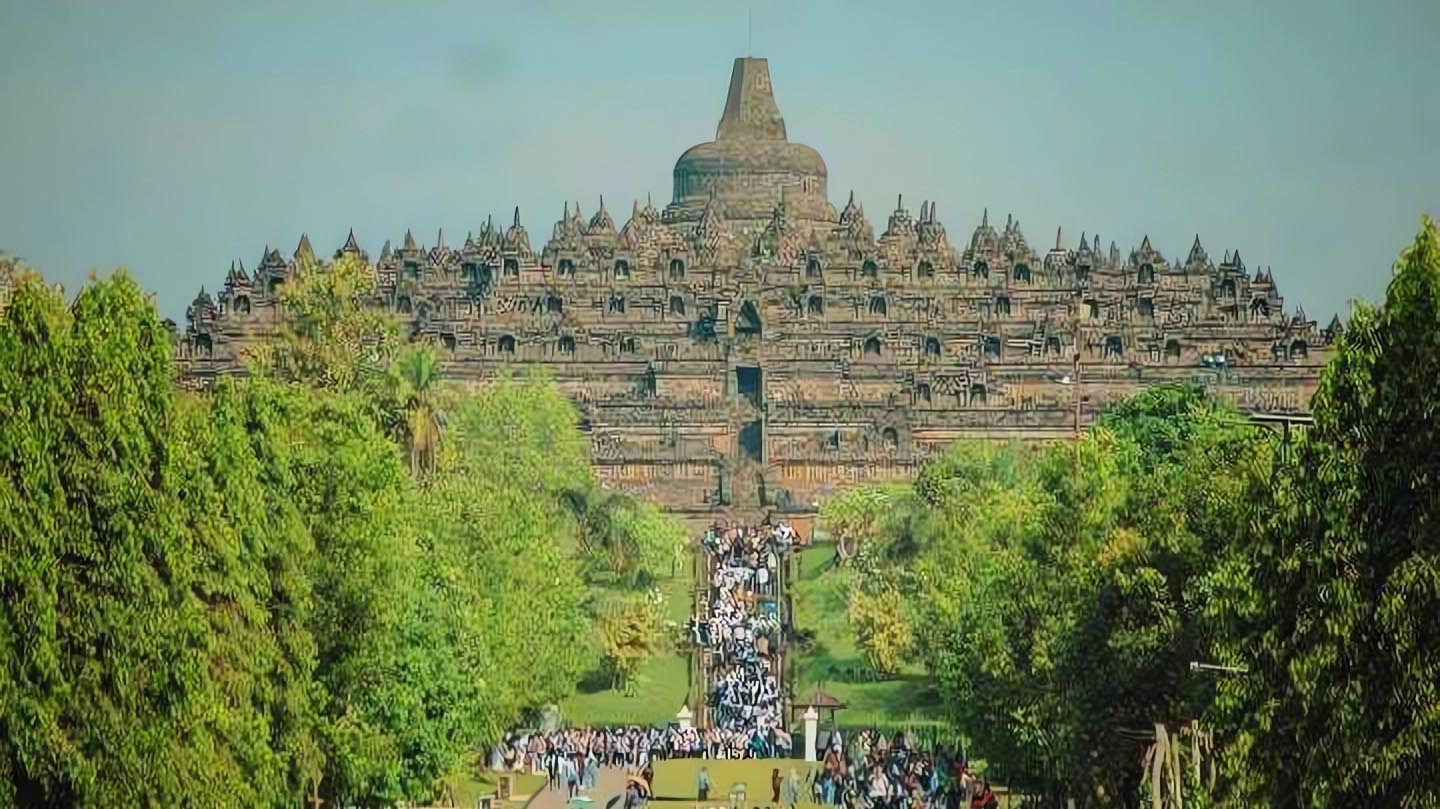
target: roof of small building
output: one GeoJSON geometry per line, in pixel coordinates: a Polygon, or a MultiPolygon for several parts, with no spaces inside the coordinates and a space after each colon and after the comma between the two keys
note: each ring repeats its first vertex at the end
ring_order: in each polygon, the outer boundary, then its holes
{"type": "Polygon", "coordinates": [[[844,702],[824,691],[821,687],[817,686],[811,697],[798,699],[794,703],[794,707],[810,707],[830,709],[842,709],[846,707],[844,702]]]}

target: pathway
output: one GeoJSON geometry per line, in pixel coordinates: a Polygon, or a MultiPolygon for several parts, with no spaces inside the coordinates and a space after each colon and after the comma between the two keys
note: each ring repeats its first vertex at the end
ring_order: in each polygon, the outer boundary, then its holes
{"type": "MultiPolygon", "coordinates": [[[[623,796],[626,780],[624,769],[603,767],[599,771],[596,785],[592,790],[580,793],[593,799],[589,809],[605,809],[612,799],[623,796]]],[[[547,786],[535,794],[526,804],[524,809],[567,809],[569,804],[567,791],[563,788],[553,789],[547,786]]]]}

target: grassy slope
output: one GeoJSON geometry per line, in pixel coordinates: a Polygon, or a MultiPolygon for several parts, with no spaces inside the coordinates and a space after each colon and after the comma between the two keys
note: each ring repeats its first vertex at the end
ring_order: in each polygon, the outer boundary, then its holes
{"type": "MultiPolygon", "coordinates": [[[[834,546],[822,545],[800,553],[800,574],[791,585],[797,628],[815,632],[815,642],[808,653],[796,657],[796,697],[808,696],[819,683],[849,706],[838,714],[844,726],[919,724],[932,723],[938,700],[926,674],[918,667],[906,667],[896,679],[879,682],[849,682],[846,672],[867,669],[848,625],[845,596],[853,571],[830,567],[834,546]]],[[[674,653],[658,656],[642,667],[631,698],[616,689],[585,687],[561,705],[566,722],[573,724],[609,725],[635,723],[663,723],[673,720],[678,709],[687,701],[688,675],[686,654],[674,653]]],[[[668,618],[683,626],[691,610],[692,570],[683,563],[677,576],[659,583],[666,595],[668,618]]]]}
{"type": "MultiPolygon", "coordinates": [[[[661,724],[673,720],[688,696],[688,681],[687,654],[678,651],[657,656],[641,667],[633,688],[634,696],[626,696],[622,691],[608,687],[608,681],[601,677],[603,687],[582,684],[577,693],[563,703],[560,707],[566,722],[575,725],[661,724]]],[[[678,565],[677,575],[657,583],[666,596],[667,619],[683,627],[691,614],[693,573],[688,562],[678,565]]]]}
{"type": "Polygon", "coordinates": [[[847,619],[846,591],[854,574],[852,570],[832,567],[833,546],[825,544],[802,551],[798,560],[800,568],[791,589],[797,630],[814,632],[815,638],[809,652],[800,654],[796,659],[795,677],[796,699],[808,697],[821,682],[825,691],[841,699],[847,706],[837,717],[842,726],[883,726],[932,724],[937,714],[938,698],[924,670],[915,666],[905,667],[895,679],[881,682],[854,682],[847,672],[868,670],[863,656],[857,649],[847,619]]]}

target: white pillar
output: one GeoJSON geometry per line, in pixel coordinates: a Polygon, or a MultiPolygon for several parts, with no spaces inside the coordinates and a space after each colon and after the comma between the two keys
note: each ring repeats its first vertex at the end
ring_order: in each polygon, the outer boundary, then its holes
{"type": "Polygon", "coordinates": [[[692,728],[693,720],[693,714],[687,705],[683,705],[681,709],[676,716],[678,724],[681,730],[687,731],[692,728]]]}
{"type": "Polygon", "coordinates": [[[805,761],[810,762],[818,762],[817,751],[818,720],[820,716],[814,707],[810,706],[806,708],[802,716],[804,723],[806,741],[805,742],[805,761]]]}

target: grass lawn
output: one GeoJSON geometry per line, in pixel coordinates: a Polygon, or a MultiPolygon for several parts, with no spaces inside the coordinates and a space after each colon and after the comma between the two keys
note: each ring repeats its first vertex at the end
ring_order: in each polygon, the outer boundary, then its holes
{"type": "MultiPolygon", "coordinates": [[[[561,704],[561,712],[567,724],[576,725],[608,726],[631,724],[661,724],[672,721],[689,696],[688,653],[672,652],[655,656],[640,668],[632,689],[634,696],[627,696],[622,690],[610,688],[608,677],[599,675],[580,685],[578,692],[561,704]]],[[[676,576],[657,583],[666,596],[666,619],[683,627],[691,616],[693,572],[688,559],[680,564],[676,576]]]]}
{"type": "Polygon", "coordinates": [[[808,650],[797,653],[794,662],[795,698],[809,697],[818,684],[848,706],[837,714],[841,726],[877,726],[884,727],[937,725],[939,699],[928,676],[920,666],[905,666],[893,680],[865,681],[861,675],[870,669],[858,649],[848,623],[846,593],[855,573],[850,569],[833,567],[834,545],[824,544],[802,550],[797,560],[799,568],[791,586],[796,630],[815,634],[808,650]]]}
{"type": "MultiPolygon", "coordinates": [[[[475,768],[464,772],[456,773],[446,780],[454,792],[457,805],[463,807],[478,806],[478,797],[497,794],[498,780],[496,774],[475,768]]],[[[542,775],[520,774],[514,776],[512,794],[516,796],[527,797],[540,791],[544,786],[546,778],[542,775]]],[[[510,802],[517,808],[521,803],[510,802]]]]}

